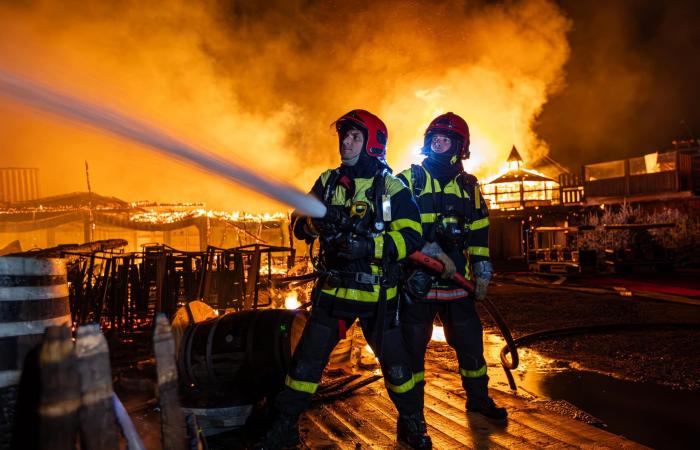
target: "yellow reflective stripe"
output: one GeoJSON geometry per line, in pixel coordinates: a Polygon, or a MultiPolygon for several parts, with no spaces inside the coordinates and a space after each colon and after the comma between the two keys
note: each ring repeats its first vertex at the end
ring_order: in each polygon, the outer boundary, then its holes
{"type": "Polygon", "coordinates": [[[411,193],[412,196],[413,194],[413,186],[412,173],[411,169],[406,169],[398,175],[402,175],[407,182],[407,186],[411,193]]]}
{"type": "Polygon", "coordinates": [[[464,197],[462,195],[462,191],[457,183],[455,179],[453,179],[447,184],[443,190],[444,194],[452,194],[460,198],[464,198],[468,199],[470,198],[469,194],[464,190],[464,197]]]}
{"type": "Polygon", "coordinates": [[[474,246],[474,247],[471,246],[467,248],[470,255],[483,256],[489,257],[490,255],[489,248],[487,247],[474,246]]]}
{"type": "Polygon", "coordinates": [[[422,235],[422,226],[417,222],[413,220],[404,218],[405,219],[398,219],[391,222],[390,226],[390,230],[398,230],[406,228],[412,229],[416,231],[422,235]]]}
{"type": "Polygon", "coordinates": [[[422,223],[430,223],[434,222],[437,218],[437,214],[435,213],[421,213],[421,219],[422,223]]]}
{"type": "Polygon", "coordinates": [[[413,374],[413,379],[414,383],[423,382],[424,380],[424,371],[421,371],[413,374]]]}
{"type": "Polygon", "coordinates": [[[402,190],[406,188],[406,186],[398,177],[391,175],[387,175],[384,180],[385,180],[385,185],[386,193],[392,197],[396,194],[402,190]]]}
{"type": "Polygon", "coordinates": [[[487,217],[473,221],[470,225],[470,228],[472,231],[481,229],[485,228],[489,226],[489,219],[490,218],[487,217]]]}
{"type": "Polygon", "coordinates": [[[488,366],[484,365],[482,367],[476,370],[471,370],[465,369],[460,367],[459,371],[461,376],[465,378],[475,378],[484,376],[487,372],[487,367],[488,366]]]}
{"type": "Polygon", "coordinates": [[[292,389],[301,392],[305,392],[310,394],[314,394],[318,387],[318,383],[296,380],[291,377],[288,374],[285,380],[285,384],[292,389]]]}
{"type": "MultiPolygon", "coordinates": [[[[322,292],[329,295],[340,299],[370,303],[379,301],[379,285],[375,285],[375,291],[367,291],[349,288],[336,288],[322,289],[322,292]]],[[[391,287],[386,290],[386,297],[388,301],[396,297],[397,293],[397,287],[391,287]]]]}
{"type": "Polygon", "coordinates": [[[330,176],[333,171],[334,170],[330,169],[328,170],[327,170],[320,175],[321,184],[325,189],[325,187],[330,176]]]}
{"type": "Polygon", "coordinates": [[[401,233],[397,231],[391,231],[387,233],[391,238],[394,242],[398,255],[397,260],[400,260],[406,257],[406,251],[407,251],[404,239],[401,233]]]}
{"type": "Polygon", "coordinates": [[[374,258],[377,259],[381,259],[383,255],[384,239],[384,235],[380,235],[373,238],[374,242],[374,258]]]}
{"type": "Polygon", "coordinates": [[[385,380],[385,384],[388,389],[395,393],[399,393],[400,394],[405,393],[409,391],[415,387],[415,382],[413,377],[401,385],[394,385],[385,380]]]}

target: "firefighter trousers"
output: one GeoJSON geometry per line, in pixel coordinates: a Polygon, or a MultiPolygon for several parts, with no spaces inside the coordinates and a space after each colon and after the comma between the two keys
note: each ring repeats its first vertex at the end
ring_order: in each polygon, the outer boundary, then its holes
{"type": "Polygon", "coordinates": [[[456,352],[463,386],[469,397],[475,399],[488,397],[486,368],[486,364],[483,354],[483,329],[474,302],[471,298],[440,302],[403,302],[401,313],[401,327],[411,358],[416,386],[422,400],[425,382],[424,375],[425,352],[432,335],[434,318],[438,315],[442,322],[447,342],[456,352]]]}
{"type": "MultiPolygon", "coordinates": [[[[339,340],[339,320],[344,320],[348,329],[355,319],[345,317],[341,318],[334,316],[325,308],[317,306],[313,308],[292,359],[290,370],[286,379],[284,388],[276,398],[275,407],[279,413],[296,420],[302,412],[306,410],[317,387],[333,349],[339,340]]],[[[383,353],[379,359],[388,395],[401,415],[410,415],[422,411],[422,395],[416,390],[409,356],[404,344],[400,327],[392,323],[393,314],[387,311],[382,341],[383,353]]],[[[379,356],[375,334],[375,326],[378,319],[375,317],[370,319],[360,319],[360,325],[367,341],[375,353],[379,356]]]]}

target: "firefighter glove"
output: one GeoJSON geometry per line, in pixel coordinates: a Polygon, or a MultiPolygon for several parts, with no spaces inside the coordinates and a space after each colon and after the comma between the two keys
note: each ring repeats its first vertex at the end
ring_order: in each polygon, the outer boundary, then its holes
{"type": "Polygon", "coordinates": [[[451,258],[447,255],[437,243],[433,242],[430,242],[425,244],[421,251],[424,254],[440,261],[443,265],[443,270],[440,276],[444,279],[452,279],[456,272],[456,267],[454,263],[451,258]]]}
{"type": "Polygon", "coordinates": [[[367,258],[371,258],[374,254],[374,240],[363,236],[354,235],[350,233],[344,233],[335,240],[338,256],[350,260],[354,260],[367,258]]]}
{"type": "Polygon", "coordinates": [[[472,265],[472,269],[475,276],[475,298],[480,301],[486,298],[486,296],[488,285],[493,274],[493,266],[489,260],[477,261],[472,265]]]}
{"type": "Polygon", "coordinates": [[[489,284],[489,280],[482,278],[477,277],[475,280],[475,289],[474,293],[476,300],[481,301],[486,298],[487,290],[489,284]]]}
{"type": "Polygon", "coordinates": [[[326,214],[321,218],[309,218],[307,225],[312,233],[318,235],[333,235],[340,231],[345,227],[349,226],[349,217],[345,211],[345,207],[341,206],[332,205],[327,207],[326,214]]]}

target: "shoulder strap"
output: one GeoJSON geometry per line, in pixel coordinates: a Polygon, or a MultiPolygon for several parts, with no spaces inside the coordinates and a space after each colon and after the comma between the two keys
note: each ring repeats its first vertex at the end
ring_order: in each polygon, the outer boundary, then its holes
{"type": "Polygon", "coordinates": [[[474,175],[463,172],[459,176],[459,182],[466,191],[472,193],[473,197],[473,201],[475,212],[480,210],[486,205],[482,205],[482,201],[478,180],[474,175]]]}
{"type": "Polygon", "coordinates": [[[381,169],[375,176],[373,181],[372,190],[375,217],[374,224],[376,230],[376,225],[380,223],[384,225],[383,216],[383,198],[386,191],[386,177],[391,173],[385,169],[381,169]]]}
{"type": "Polygon", "coordinates": [[[413,194],[416,199],[422,192],[425,186],[426,180],[425,172],[421,165],[411,164],[411,181],[413,190],[413,194]]]}
{"type": "Polygon", "coordinates": [[[323,203],[327,205],[332,202],[332,197],[335,191],[335,188],[340,177],[340,173],[339,169],[334,169],[331,173],[324,188],[323,203]]]}

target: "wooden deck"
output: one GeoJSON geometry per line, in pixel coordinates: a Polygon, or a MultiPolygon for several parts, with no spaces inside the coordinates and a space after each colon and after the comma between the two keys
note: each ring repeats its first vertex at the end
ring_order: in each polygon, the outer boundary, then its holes
{"type": "MultiPolygon", "coordinates": [[[[465,413],[465,395],[458,375],[439,370],[428,373],[425,397],[425,413],[430,435],[435,449],[547,449],[571,448],[600,449],[609,448],[642,449],[647,447],[582,422],[555,413],[541,407],[535,402],[491,388],[491,395],[498,404],[508,409],[509,419],[504,425],[491,422],[479,414],[465,413]]],[[[305,448],[346,449],[373,448],[381,449],[407,448],[396,443],[395,436],[396,412],[386,393],[381,380],[355,392],[351,397],[326,404],[315,404],[303,417],[300,424],[305,448]]]]}

